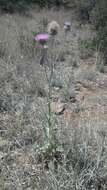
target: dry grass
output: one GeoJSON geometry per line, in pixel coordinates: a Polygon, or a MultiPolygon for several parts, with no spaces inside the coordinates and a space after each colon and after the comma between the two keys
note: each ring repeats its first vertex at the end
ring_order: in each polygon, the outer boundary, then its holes
{"type": "MultiPolygon", "coordinates": [[[[33,35],[46,29],[47,22],[56,19],[62,28],[65,20],[71,20],[71,13],[62,11],[57,12],[42,10],[40,13],[32,9],[30,17],[15,15],[4,15],[0,17],[0,76],[0,163],[0,190],[67,190],[103,190],[107,189],[107,160],[106,156],[107,152],[107,131],[106,127],[107,123],[107,90],[102,85],[102,89],[98,84],[107,77],[96,70],[95,56],[89,59],[81,60],[78,44],[78,38],[83,38],[81,30],[75,28],[76,22],[72,16],[72,29],[66,38],[62,30],[56,38],[56,45],[53,50],[49,49],[49,61],[54,62],[54,74],[52,84],[52,94],[51,101],[61,97],[66,99],[67,111],[64,115],[52,115],[53,129],[53,134],[55,134],[55,140],[57,149],[56,152],[49,152],[46,154],[41,154],[39,147],[44,146],[44,126],[47,126],[48,106],[47,107],[48,91],[48,85],[44,68],[40,66],[40,51],[37,45],[33,40],[33,35]],[[76,102],[71,101],[72,92],[75,96],[76,102]]],[[[85,32],[85,28],[83,28],[83,33],[85,32]]]]}

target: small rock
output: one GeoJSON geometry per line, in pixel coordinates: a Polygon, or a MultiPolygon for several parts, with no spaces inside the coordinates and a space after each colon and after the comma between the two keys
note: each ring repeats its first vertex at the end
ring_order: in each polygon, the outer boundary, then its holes
{"type": "Polygon", "coordinates": [[[60,88],[58,87],[54,87],[54,90],[57,92],[59,92],[60,88]]]}
{"type": "Polygon", "coordinates": [[[52,112],[59,115],[60,114],[62,114],[65,109],[65,104],[60,102],[60,101],[56,102],[52,102],[51,104],[51,108],[52,112]]]}
{"type": "Polygon", "coordinates": [[[74,91],[71,89],[69,89],[68,92],[70,101],[73,103],[77,102],[76,101],[76,95],[75,91],[74,91]]]}
{"type": "Polygon", "coordinates": [[[70,102],[75,103],[76,102],[76,98],[74,97],[70,97],[70,102]]]}
{"type": "Polygon", "coordinates": [[[61,103],[67,103],[67,102],[66,98],[62,95],[60,95],[59,98],[61,103]]]}
{"type": "Polygon", "coordinates": [[[76,92],[77,91],[80,91],[81,90],[81,86],[83,86],[79,83],[77,83],[75,87],[76,92]]]}
{"type": "Polygon", "coordinates": [[[57,79],[53,79],[51,85],[52,87],[61,89],[63,86],[62,81],[60,79],[56,78],[57,79]]]}

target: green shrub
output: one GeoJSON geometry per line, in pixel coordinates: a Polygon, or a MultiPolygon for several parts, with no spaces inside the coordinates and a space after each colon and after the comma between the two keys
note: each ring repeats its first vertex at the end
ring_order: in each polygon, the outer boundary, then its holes
{"type": "Polygon", "coordinates": [[[51,0],[35,0],[32,2],[36,3],[42,7],[46,6],[46,7],[59,6],[63,4],[63,0],[53,0],[55,1],[51,0]]]}
{"type": "Polygon", "coordinates": [[[0,0],[0,8],[4,11],[12,13],[16,11],[24,11],[25,9],[25,7],[26,9],[31,2],[29,1],[31,0],[0,0]]]}
{"type": "Polygon", "coordinates": [[[59,6],[63,4],[63,0],[53,0],[55,1],[51,0],[0,0],[0,8],[5,11],[7,11],[13,13],[15,11],[22,11],[22,12],[28,8],[30,4],[34,3],[39,5],[41,7],[48,7],[55,6],[59,6]]]}
{"type": "Polygon", "coordinates": [[[100,51],[101,52],[103,53],[104,63],[105,64],[107,64],[107,1],[105,0],[98,0],[94,9],[93,10],[91,14],[91,18],[92,22],[94,25],[97,31],[97,36],[96,41],[99,47],[100,51]]]}
{"type": "Polygon", "coordinates": [[[91,15],[91,19],[97,30],[98,29],[99,31],[100,28],[104,28],[107,23],[107,1],[105,0],[97,0],[97,1],[96,5],[92,11],[91,15]]]}
{"type": "Polygon", "coordinates": [[[76,11],[77,9],[77,14],[79,18],[79,19],[83,21],[83,20],[88,21],[90,20],[90,13],[95,5],[96,4],[96,0],[77,0],[76,2],[75,0],[76,11]]]}

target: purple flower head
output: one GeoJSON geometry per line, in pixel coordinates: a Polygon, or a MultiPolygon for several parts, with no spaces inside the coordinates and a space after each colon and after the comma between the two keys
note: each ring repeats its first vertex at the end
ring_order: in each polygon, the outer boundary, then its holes
{"type": "Polygon", "coordinates": [[[42,45],[43,45],[48,41],[49,37],[50,36],[46,33],[42,33],[44,34],[39,34],[34,37],[34,39],[42,45]]]}

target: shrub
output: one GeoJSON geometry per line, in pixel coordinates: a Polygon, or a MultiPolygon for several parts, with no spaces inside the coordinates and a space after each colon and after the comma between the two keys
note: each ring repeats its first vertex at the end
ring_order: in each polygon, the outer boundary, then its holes
{"type": "Polygon", "coordinates": [[[34,0],[33,2],[38,4],[38,5],[42,7],[46,6],[46,7],[59,6],[63,4],[63,0],[53,0],[55,1],[51,0],[34,0]]]}
{"type": "Polygon", "coordinates": [[[91,56],[91,54],[92,56],[95,51],[97,46],[96,41],[95,39],[91,39],[93,40],[88,41],[90,40],[79,40],[79,45],[80,53],[80,57],[83,59],[85,59],[91,56]]]}
{"type": "Polygon", "coordinates": [[[97,31],[97,36],[96,41],[99,46],[100,51],[103,52],[104,62],[104,64],[107,64],[107,54],[106,56],[107,52],[107,1],[105,0],[98,0],[95,7],[92,12],[91,15],[91,19],[93,24],[94,24],[97,31]]]}
{"type": "Polygon", "coordinates": [[[30,35],[25,34],[22,32],[21,31],[18,38],[18,42],[20,49],[21,55],[25,56],[32,59],[33,58],[35,57],[36,53],[37,49],[36,51],[35,45],[35,42],[32,37],[33,36],[28,36],[30,35]]]}
{"type": "Polygon", "coordinates": [[[12,13],[16,11],[22,11],[22,12],[26,10],[27,7],[28,9],[29,5],[31,5],[33,3],[37,4],[41,7],[46,7],[57,6],[61,6],[59,5],[63,4],[63,0],[53,0],[55,1],[51,0],[0,0],[0,8],[5,11],[11,12],[12,13]]]}
{"type": "Polygon", "coordinates": [[[4,11],[12,13],[16,11],[18,11],[23,12],[25,9],[26,8],[29,6],[30,2],[30,0],[0,0],[0,8],[4,11]]]}
{"type": "Polygon", "coordinates": [[[78,15],[80,20],[86,20],[84,21],[90,20],[90,13],[95,5],[96,4],[96,0],[89,0],[91,1],[87,0],[78,0],[75,2],[77,13],[78,15]]]}
{"type": "MultiPolygon", "coordinates": [[[[94,42],[100,51],[102,54],[103,52],[104,65],[107,65],[107,1],[105,0],[87,0],[77,0],[75,5],[76,5],[77,14],[78,14],[80,20],[83,21],[83,20],[87,21],[87,20],[89,21],[94,25],[97,32],[97,36],[94,42]]],[[[86,43],[83,45],[88,46],[86,45],[90,46],[90,44],[86,44],[86,43]]]]}

